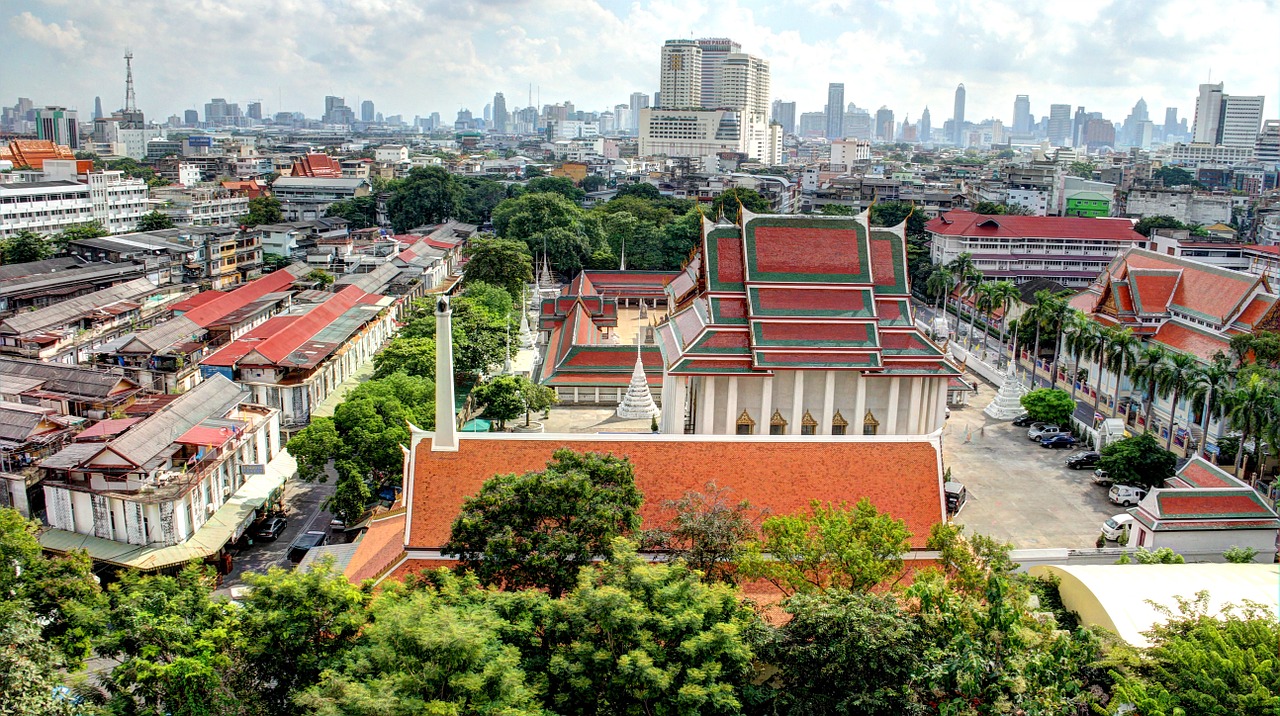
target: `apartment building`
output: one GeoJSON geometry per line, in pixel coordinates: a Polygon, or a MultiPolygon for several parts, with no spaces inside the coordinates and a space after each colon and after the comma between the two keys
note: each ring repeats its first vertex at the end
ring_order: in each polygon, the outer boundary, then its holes
{"type": "Polygon", "coordinates": [[[1187,187],[1167,188],[1132,188],[1128,193],[1125,213],[1129,216],[1139,218],[1155,216],[1170,216],[1184,223],[1206,225],[1231,222],[1232,216],[1232,198],[1229,194],[1200,192],[1187,187]]]}
{"type": "Polygon", "coordinates": [[[1050,278],[1068,287],[1085,287],[1119,254],[1132,246],[1145,247],[1148,239],[1133,231],[1129,220],[1102,218],[984,215],[968,211],[951,211],[927,222],[926,229],[931,236],[931,258],[934,263],[948,263],[962,253],[968,253],[987,278],[1009,279],[1019,283],[1038,278],[1050,278]]]}
{"type": "Polygon", "coordinates": [[[232,192],[220,186],[167,186],[153,189],[154,198],[159,202],[158,210],[170,218],[179,226],[236,226],[241,218],[249,213],[249,199],[238,192],[232,192]]]}
{"type": "Polygon", "coordinates": [[[94,201],[89,185],[66,179],[20,183],[0,184],[0,239],[10,238],[25,230],[43,234],[55,233],[65,227],[95,220],[94,201]]]}
{"type": "Polygon", "coordinates": [[[285,221],[303,221],[323,218],[326,210],[335,202],[370,195],[371,189],[369,180],[357,178],[307,177],[280,177],[272,185],[273,192],[281,203],[285,221]]]}

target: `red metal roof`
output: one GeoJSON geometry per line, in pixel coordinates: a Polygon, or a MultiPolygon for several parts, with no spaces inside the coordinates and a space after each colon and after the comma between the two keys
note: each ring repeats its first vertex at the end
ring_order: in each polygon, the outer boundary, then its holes
{"type": "Polygon", "coordinates": [[[103,419],[75,436],[76,441],[84,441],[99,440],[117,435],[122,433],[135,423],[139,422],[142,418],[103,419]]]}
{"type": "Polygon", "coordinates": [[[927,222],[926,229],[939,235],[971,237],[1041,238],[1107,240],[1134,242],[1146,242],[1146,238],[1133,230],[1131,222],[1123,219],[994,215],[984,215],[962,210],[953,210],[927,222]]]}
{"type": "Polygon", "coordinates": [[[245,306],[269,293],[280,291],[288,287],[296,280],[296,276],[288,270],[278,270],[247,283],[230,292],[221,294],[216,299],[203,303],[182,314],[200,327],[204,327],[245,306]]]}
{"type": "Polygon", "coordinates": [[[214,427],[203,425],[196,425],[188,430],[174,441],[181,444],[203,446],[221,446],[233,438],[237,431],[229,427],[214,427]]]}
{"type": "Polygon", "coordinates": [[[288,356],[349,309],[356,305],[365,296],[364,292],[354,285],[348,285],[328,300],[315,306],[309,311],[290,323],[281,330],[260,343],[252,347],[252,351],[275,364],[279,364],[288,356]]]}

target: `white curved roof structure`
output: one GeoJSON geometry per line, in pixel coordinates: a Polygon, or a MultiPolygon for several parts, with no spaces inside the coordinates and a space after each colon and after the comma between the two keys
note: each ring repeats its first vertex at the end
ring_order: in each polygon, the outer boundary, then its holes
{"type": "Polygon", "coordinates": [[[1029,572],[1034,576],[1053,575],[1061,580],[1060,593],[1065,608],[1077,613],[1084,624],[1104,626],[1134,646],[1145,647],[1150,643],[1143,633],[1166,619],[1149,601],[1176,610],[1176,596],[1194,600],[1198,591],[1209,591],[1209,614],[1218,613],[1225,604],[1241,605],[1247,600],[1269,606],[1273,615],[1280,619],[1280,564],[1218,564],[1198,563],[1165,565],[1083,565],[1073,566],[1051,565],[1030,567],[1029,572]]]}

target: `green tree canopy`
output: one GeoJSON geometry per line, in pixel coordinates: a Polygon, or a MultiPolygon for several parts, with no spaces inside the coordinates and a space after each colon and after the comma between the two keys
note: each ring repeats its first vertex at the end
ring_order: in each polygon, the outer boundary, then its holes
{"type": "Polygon", "coordinates": [[[1138,221],[1134,227],[1135,231],[1143,236],[1150,237],[1155,229],[1189,229],[1189,227],[1173,217],[1165,215],[1158,215],[1143,218],[1138,221]]]}
{"type": "Polygon", "coordinates": [[[483,414],[486,419],[496,421],[501,429],[505,429],[505,422],[524,413],[525,409],[521,394],[519,378],[511,375],[501,375],[490,379],[476,388],[472,395],[479,404],[483,406],[483,414]]]}
{"type": "Polygon", "coordinates": [[[1181,167],[1167,166],[1152,171],[1152,180],[1161,181],[1165,187],[1172,187],[1183,186],[1196,183],[1195,176],[1189,171],[1181,167]]]}
{"type": "Polygon", "coordinates": [[[375,379],[385,378],[394,373],[400,372],[410,375],[434,379],[436,354],[435,341],[430,338],[412,338],[397,336],[387,343],[373,358],[375,379]]]}
{"type": "Polygon", "coordinates": [[[564,177],[543,176],[530,179],[525,185],[524,190],[526,194],[541,193],[549,192],[558,194],[575,203],[580,203],[585,196],[585,191],[575,186],[572,180],[564,177]]]}
{"type": "Polygon", "coordinates": [[[322,288],[326,288],[333,285],[337,278],[331,273],[322,269],[314,269],[304,276],[308,280],[316,282],[322,288]]]}
{"type": "Polygon", "coordinates": [[[739,204],[749,212],[763,214],[770,213],[771,209],[769,201],[753,189],[734,187],[725,190],[714,199],[708,212],[710,216],[715,217],[724,216],[725,220],[736,223],[739,219],[739,204]]]}
{"type": "Polygon", "coordinates": [[[1138,486],[1148,489],[1161,486],[1166,478],[1172,476],[1177,457],[1159,444],[1159,440],[1152,433],[1143,433],[1135,436],[1118,440],[1105,446],[1101,451],[1099,465],[1115,483],[1138,486]]]}
{"type": "Polygon", "coordinates": [[[53,242],[55,253],[64,250],[71,241],[83,240],[107,236],[111,233],[97,220],[90,221],[66,227],[53,237],[53,242]]]}
{"type": "Polygon", "coordinates": [[[387,202],[387,209],[393,229],[396,233],[404,233],[416,227],[441,222],[461,214],[463,207],[463,189],[455,176],[442,167],[429,166],[412,168],[405,178],[394,183],[391,189],[391,195],[387,202]]]}
{"type": "Polygon", "coordinates": [[[241,218],[240,223],[249,227],[265,224],[277,224],[283,221],[282,203],[273,195],[264,194],[249,200],[249,214],[241,218]]]}
{"type": "Polygon", "coordinates": [[[545,249],[554,269],[571,275],[581,269],[592,254],[603,245],[603,237],[598,217],[586,212],[564,196],[554,192],[529,193],[504,201],[494,209],[492,216],[495,229],[501,238],[525,242],[531,254],[540,254],[545,249]]]}
{"type": "Polygon", "coordinates": [[[378,226],[377,215],[377,198],[372,195],[365,195],[335,202],[326,209],[325,216],[345,219],[350,222],[350,229],[360,229],[378,226]]]}
{"type": "Polygon", "coordinates": [[[811,504],[810,512],[767,517],[762,524],[763,539],[747,544],[738,569],[743,576],[765,579],[787,594],[818,591],[835,588],[858,590],[870,589],[902,574],[903,556],[908,550],[910,533],[903,522],[879,510],[864,496],[852,508],[845,503],[824,505],[816,501],[811,504]]]}
{"type": "Polygon", "coordinates": [[[29,230],[21,230],[13,237],[0,241],[0,257],[6,265],[30,262],[49,258],[53,253],[53,245],[42,236],[29,230]]]}
{"type": "Polygon", "coordinates": [[[481,225],[489,222],[494,208],[508,197],[507,189],[501,183],[488,178],[467,176],[459,178],[459,182],[463,190],[462,209],[458,218],[466,222],[481,225]]]}
{"type": "Polygon", "coordinates": [[[157,210],[153,210],[139,218],[137,230],[142,232],[157,231],[167,229],[174,228],[175,224],[171,218],[157,210]]]}
{"type": "Polygon", "coordinates": [[[746,544],[756,536],[756,515],[747,501],[731,502],[729,488],[720,488],[713,482],[707,484],[702,492],[690,490],[677,499],[665,501],[663,507],[674,513],[668,525],[644,531],[644,547],[663,551],[673,559],[682,560],[707,580],[731,583],[735,576],[735,565],[743,555],[746,544]]]}
{"type": "Polygon", "coordinates": [[[1047,388],[1037,388],[1023,395],[1020,402],[1032,420],[1055,424],[1063,428],[1069,429],[1071,425],[1070,419],[1074,412],[1077,402],[1071,398],[1070,393],[1064,390],[1047,388]]]}
{"type": "Polygon", "coordinates": [[[527,245],[523,242],[482,235],[471,240],[466,248],[467,261],[463,274],[465,282],[482,282],[505,289],[515,301],[521,300],[525,285],[533,281],[533,263],[527,245]]]}
{"type": "Polygon", "coordinates": [[[597,175],[588,175],[582,179],[579,183],[580,188],[585,192],[591,192],[598,191],[606,186],[607,181],[603,176],[597,175]]]}
{"type": "Polygon", "coordinates": [[[474,572],[483,584],[501,584],[508,588],[544,588],[557,598],[575,583],[579,569],[595,556],[606,554],[613,538],[631,533],[639,527],[640,494],[635,485],[632,465],[627,459],[593,453],[579,454],[567,449],[556,450],[545,470],[496,476],[485,482],[478,494],[468,497],[452,526],[450,539],[442,552],[460,559],[461,567],[474,572]]]}
{"type": "Polygon", "coordinates": [[[626,197],[633,197],[649,201],[655,201],[661,199],[661,193],[657,187],[647,182],[636,182],[638,183],[623,184],[618,187],[615,199],[620,199],[626,197]]]}
{"type": "MultiPolygon", "coordinates": [[[[453,336],[454,375],[468,380],[502,362],[505,354],[508,330],[514,330],[513,303],[510,295],[504,289],[481,282],[473,282],[467,286],[463,293],[451,301],[453,336]]],[[[419,303],[407,317],[406,324],[399,333],[400,338],[435,338],[435,326],[434,305],[425,301],[419,303]]]]}

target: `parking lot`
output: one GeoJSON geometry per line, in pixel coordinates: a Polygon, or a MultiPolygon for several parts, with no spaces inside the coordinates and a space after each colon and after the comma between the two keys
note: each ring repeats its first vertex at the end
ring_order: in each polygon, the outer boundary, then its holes
{"type": "Polygon", "coordinates": [[[1092,470],[1068,470],[1063,463],[1076,449],[1046,449],[1026,438],[1027,429],[1012,426],[1008,421],[994,421],[982,412],[995,395],[995,388],[970,374],[965,379],[980,386],[965,408],[953,408],[944,431],[944,463],[952,472],[952,479],[965,484],[970,498],[955,521],[966,526],[969,533],[981,533],[1012,543],[1019,548],[1074,548],[1093,547],[1105,519],[1124,510],[1108,501],[1105,488],[1091,484],[1092,470]]]}

